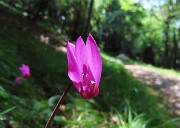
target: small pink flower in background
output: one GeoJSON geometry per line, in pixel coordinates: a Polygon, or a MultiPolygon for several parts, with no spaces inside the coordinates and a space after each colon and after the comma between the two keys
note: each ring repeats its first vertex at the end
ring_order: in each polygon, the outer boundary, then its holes
{"type": "Polygon", "coordinates": [[[20,84],[22,80],[22,76],[20,76],[16,78],[15,81],[16,84],[20,84]]]}
{"type": "Polygon", "coordinates": [[[22,68],[21,66],[19,69],[21,73],[21,76],[19,76],[15,79],[15,83],[18,84],[20,84],[22,80],[23,77],[30,77],[30,69],[28,65],[22,64],[22,68]]]}
{"type": "Polygon", "coordinates": [[[30,77],[30,69],[28,65],[22,64],[22,67],[19,68],[23,77],[30,77]]]}
{"type": "Polygon", "coordinates": [[[89,35],[85,44],[82,38],[80,36],[77,40],[75,45],[71,43],[68,40],[67,49],[68,69],[68,75],[71,80],[75,86],[76,88],[83,98],[92,98],[96,96],[99,92],[99,85],[102,69],[102,62],[98,48],[96,43],[94,39],[91,35],[89,35]]]}

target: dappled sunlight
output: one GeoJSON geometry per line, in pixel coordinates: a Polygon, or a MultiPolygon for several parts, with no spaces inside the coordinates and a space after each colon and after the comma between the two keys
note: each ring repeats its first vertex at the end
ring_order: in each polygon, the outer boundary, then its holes
{"type": "Polygon", "coordinates": [[[66,53],[67,52],[67,48],[63,46],[60,46],[56,47],[56,50],[59,51],[66,53]]]}
{"type": "Polygon", "coordinates": [[[40,42],[44,43],[45,44],[49,44],[50,37],[49,39],[49,37],[44,35],[45,34],[41,34],[40,37],[40,42]]]}
{"type": "Polygon", "coordinates": [[[57,36],[54,34],[49,35],[47,34],[40,34],[39,39],[40,42],[46,45],[48,45],[55,48],[56,50],[61,52],[66,53],[67,51],[65,38],[62,36],[63,37],[57,36]]]}

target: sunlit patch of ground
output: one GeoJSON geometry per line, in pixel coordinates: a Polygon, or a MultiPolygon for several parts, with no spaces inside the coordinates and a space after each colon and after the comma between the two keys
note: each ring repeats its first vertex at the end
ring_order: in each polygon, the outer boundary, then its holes
{"type": "Polygon", "coordinates": [[[56,36],[52,34],[49,36],[44,34],[40,34],[39,39],[40,42],[46,45],[53,46],[54,46],[57,51],[60,51],[66,53],[67,52],[66,43],[65,39],[63,38],[62,42],[58,41],[60,37],[61,36],[56,36]]]}
{"type": "Polygon", "coordinates": [[[173,106],[169,108],[169,113],[174,115],[180,116],[180,79],[177,75],[177,77],[167,74],[165,74],[159,73],[149,68],[144,66],[137,65],[131,64],[133,65],[127,65],[125,66],[129,71],[133,73],[133,76],[137,78],[142,82],[147,84],[158,88],[163,94],[167,96],[169,103],[173,104],[171,105],[173,106]]]}

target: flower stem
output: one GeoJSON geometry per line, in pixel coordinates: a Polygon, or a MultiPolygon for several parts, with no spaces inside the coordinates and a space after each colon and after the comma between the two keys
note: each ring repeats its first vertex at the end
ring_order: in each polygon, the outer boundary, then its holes
{"type": "Polygon", "coordinates": [[[60,106],[67,94],[73,84],[71,83],[70,83],[61,97],[58,102],[51,115],[45,127],[45,128],[49,128],[53,119],[57,112],[60,106]]]}

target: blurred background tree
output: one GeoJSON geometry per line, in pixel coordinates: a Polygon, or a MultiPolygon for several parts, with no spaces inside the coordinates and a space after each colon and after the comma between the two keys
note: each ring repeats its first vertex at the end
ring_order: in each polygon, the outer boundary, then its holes
{"type": "Polygon", "coordinates": [[[179,20],[180,10],[180,0],[162,0],[158,1],[148,0],[127,0],[126,2],[122,0],[113,0],[109,1],[105,0],[88,0],[84,1],[80,0],[50,0],[52,1],[44,0],[2,0],[1,5],[13,8],[17,12],[29,19],[36,22],[40,25],[46,28],[50,29],[54,32],[58,34],[63,34],[69,37],[74,41],[80,34],[85,39],[89,33],[92,33],[98,41],[96,42],[101,42],[103,49],[108,52],[115,56],[122,53],[127,55],[131,58],[136,60],[141,61],[155,65],[170,68],[175,68],[175,69],[180,67],[180,47],[179,42],[180,24],[179,20]]]}

